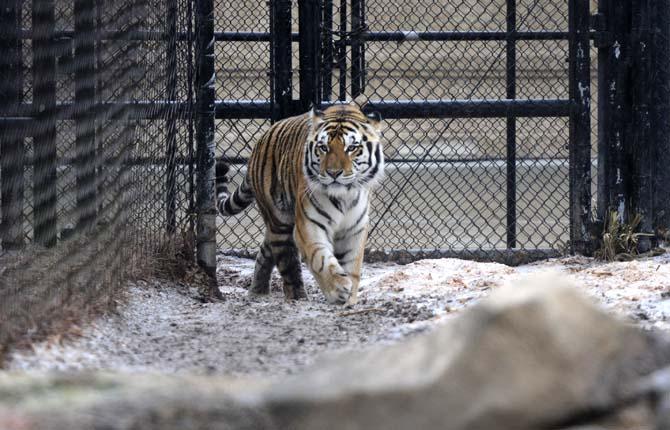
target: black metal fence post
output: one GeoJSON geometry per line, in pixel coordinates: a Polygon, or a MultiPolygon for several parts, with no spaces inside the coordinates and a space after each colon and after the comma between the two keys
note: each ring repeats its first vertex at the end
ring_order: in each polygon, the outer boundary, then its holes
{"type": "MultiPolygon", "coordinates": [[[[176,185],[177,122],[175,114],[177,109],[173,106],[169,106],[166,112],[166,226],[168,233],[173,233],[176,229],[176,196],[177,192],[176,185]]],[[[167,38],[166,53],[166,71],[167,75],[166,86],[166,94],[168,103],[175,103],[177,98],[177,0],[167,0],[166,33],[167,38]]]]}
{"type": "Polygon", "coordinates": [[[347,58],[346,54],[347,50],[347,0],[341,0],[339,11],[340,20],[339,27],[339,39],[336,45],[337,51],[337,59],[339,86],[339,93],[338,100],[342,101],[346,100],[347,78],[346,80],[347,72],[347,58]]]}
{"type": "Polygon", "coordinates": [[[352,99],[354,99],[363,93],[366,84],[365,65],[365,40],[362,36],[366,30],[365,13],[365,4],[364,0],[351,0],[351,61],[352,99]]]}
{"type": "Polygon", "coordinates": [[[322,99],[326,101],[330,101],[332,93],[333,59],[333,0],[323,0],[322,17],[322,73],[322,99]]]}
{"type": "Polygon", "coordinates": [[[270,21],[271,31],[272,37],[270,46],[271,50],[270,58],[272,95],[272,101],[275,105],[272,111],[272,120],[276,121],[291,115],[292,87],[292,67],[291,30],[291,0],[271,0],[270,21]]]}
{"type": "MultiPolygon", "coordinates": [[[[506,238],[507,248],[516,248],[516,201],[517,197],[516,192],[516,118],[512,116],[507,116],[506,121],[506,139],[507,143],[506,152],[506,170],[507,218],[507,225],[506,238]]],[[[507,0],[507,11],[506,24],[507,28],[506,51],[506,98],[511,100],[516,99],[516,0],[507,0]]]]}
{"type": "Polygon", "coordinates": [[[616,211],[621,222],[627,219],[628,205],[626,194],[628,176],[628,169],[625,163],[626,138],[630,114],[630,104],[627,99],[629,82],[628,77],[629,31],[630,2],[620,2],[616,0],[600,0],[598,4],[599,15],[601,22],[600,37],[595,40],[598,51],[598,79],[599,83],[598,100],[598,209],[597,218],[602,223],[606,222],[611,211],[616,211]]]}
{"type": "Polygon", "coordinates": [[[320,91],[321,87],[319,71],[320,57],[320,39],[321,13],[319,0],[300,0],[299,3],[299,58],[300,80],[299,89],[300,93],[301,109],[303,112],[308,110],[310,105],[317,106],[321,103],[320,91]]]}
{"type": "Polygon", "coordinates": [[[44,246],[52,246],[56,244],[57,238],[57,158],[56,135],[56,66],[54,48],[55,16],[54,0],[32,0],[33,57],[33,104],[36,108],[37,129],[34,134],[34,159],[33,186],[34,212],[34,236],[35,242],[44,246]]]}
{"type": "Polygon", "coordinates": [[[573,106],[570,116],[570,226],[571,252],[575,253],[586,254],[590,253],[591,193],[591,145],[590,138],[591,134],[590,111],[590,79],[589,0],[569,0],[569,32],[570,82],[569,86],[570,98],[573,102],[573,106]]]}
{"type": "MultiPolygon", "coordinates": [[[[631,75],[632,89],[632,101],[633,111],[630,150],[634,172],[631,176],[631,188],[632,208],[635,213],[640,215],[640,232],[651,233],[653,229],[652,170],[652,157],[651,127],[649,108],[653,89],[651,78],[652,71],[651,54],[653,43],[651,32],[651,0],[633,0],[634,11],[632,15],[631,44],[632,71],[631,75]]],[[[651,247],[650,237],[641,235],[638,245],[638,251],[647,252],[651,247]]]]}
{"type": "Polygon", "coordinates": [[[87,0],[74,0],[74,37],[75,47],[74,54],[75,70],[74,74],[75,82],[74,111],[75,125],[77,212],[78,216],[77,227],[81,232],[91,228],[95,222],[97,209],[96,152],[96,126],[95,103],[96,80],[95,71],[95,23],[96,13],[95,2],[87,0]]]}
{"type": "Polygon", "coordinates": [[[214,115],[215,85],[216,79],[214,61],[214,6],[212,0],[196,0],[196,59],[197,65],[196,88],[197,95],[196,102],[196,198],[197,216],[196,239],[196,256],[198,263],[212,279],[216,280],[216,220],[217,212],[215,200],[215,144],[214,140],[215,126],[214,115]]]}
{"type": "MultiPolygon", "coordinates": [[[[195,117],[193,107],[195,104],[195,92],[194,88],[196,71],[197,66],[194,62],[194,46],[195,36],[193,27],[194,17],[194,6],[192,1],[188,1],[186,14],[188,23],[186,36],[187,46],[187,103],[190,108],[188,115],[188,128],[187,155],[189,160],[194,160],[194,155],[195,131],[194,129],[195,117]]],[[[189,162],[187,171],[188,177],[188,212],[189,232],[195,232],[196,227],[195,218],[192,214],[196,213],[195,196],[194,166],[192,162],[189,162]]]]}
{"type": "MultiPolygon", "coordinates": [[[[0,199],[1,203],[0,240],[4,249],[14,249],[21,248],[24,242],[23,219],[24,183],[24,163],[25,153],[24,140],[17,130],[11,126],[6,118],[0,118],[0,199]]],[[[0,71],[0,116],[11,117],[15,115],[22,97],[22,54],[21,31],[21,11],[20,2],[16,0],[1,0],[0,5],[0,71]]]]}
{"type": "Polygon", "coordinates": [[[650,132],[650,138],[653,143],[652,154],[653,163],[652,167],[653,177],[653,198],[654,228],[657,232],[667,235],[670,231],[670,120],[670,58],[670,2],[664,1],[656,1],[654,12],[651,17],[654,34],[653,71],[650,84],[653,89],[649,109],[649,117],[652,124],[650,132]]]}

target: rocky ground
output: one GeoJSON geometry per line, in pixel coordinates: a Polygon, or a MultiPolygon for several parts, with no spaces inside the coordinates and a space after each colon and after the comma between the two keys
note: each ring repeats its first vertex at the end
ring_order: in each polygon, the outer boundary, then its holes
{"type": "Polygon", "coordinates": [[[528,273],[551,270],[563,274],[609,310],[644,327],[666,330],[670,327],[670,255],[626,262],[600,263],[587,258],[569,257],[517,267],[449,259],[420,261],[409,265],[373,264],[366,266],[359,305],[350,309],[329,305],[315,287],[310,275],[305,272],[310,297],[309,301],[287,302],[283,300],[278,277],[274,279],[272,295],[261,298],[251,298],[245,293],[253,272],[253,260],[219,256],[219,283],[225,300],[212,303],[201,302],[196,291],[185,286],[155,281],[138,282],[130,287],[127,302],[120,307],[117,314],[102,317],[93,324],[81,329],[79,335],[67,340],[56,338],[34,345],[33,350],[15,351],[8,365],[10,370],[101,369],[129,372],[186,372],[200,374],[222,373],[236,375],[279,375],[293,373],[311,363],[324,352],[349,351],[353,354],[372,345],[392,343],[448,320],[504,284],[513,284],[528,273]]]}

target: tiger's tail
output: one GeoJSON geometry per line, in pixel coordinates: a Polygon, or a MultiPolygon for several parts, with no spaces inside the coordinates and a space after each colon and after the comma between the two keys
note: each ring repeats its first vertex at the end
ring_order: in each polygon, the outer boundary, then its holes
{"type": "Polygon", "coordinates": [[[245,177],[241,184],[231,195],[227,187],[229,181],[226,175],[230,166],[221,160],[217,160],[216,165],[216,183],[217,205],[219,213],[223,216],[232,216],[238,214],[251,205],[254,200],[254,196],[253,191],[249,183],[248,176],[245,177]]]}

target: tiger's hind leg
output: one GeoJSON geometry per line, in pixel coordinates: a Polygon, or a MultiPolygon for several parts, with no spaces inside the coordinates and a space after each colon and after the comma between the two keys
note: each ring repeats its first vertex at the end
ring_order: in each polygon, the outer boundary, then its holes
{"type": "Polygon", "coordinates": [[[275,264],[269,240],[266,237],[257,254],[252,284],[248,292],[253,295],[267,295],[270,291],[270,281],[273,268],[275,264]]]}
{"type": "Polygon", "coordinates": [[[272,250],[273,257],[283,281],[283,288],[286,300],[294,300],[307,298],[302,278],[301,264],[298,250],[291,234],[281,234],[272,234],[269,243],[272,250]]]}

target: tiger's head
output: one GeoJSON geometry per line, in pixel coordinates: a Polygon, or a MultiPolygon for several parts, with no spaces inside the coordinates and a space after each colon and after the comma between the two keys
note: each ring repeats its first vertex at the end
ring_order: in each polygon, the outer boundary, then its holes
{"type": "Polygon", "coordinates": [[[365,115],[355,103],[334,105],[323,111],[312,110],[309,114],[310,118],[310,129],[305,149],[304,166],[307,179],[311,186],[319,186],[331,194],[338,194],[357,187],[369,187],[375,185],[383,176],[384,162],[383,149],[380,142],[381,120],[379,113],[365,115]]]}

